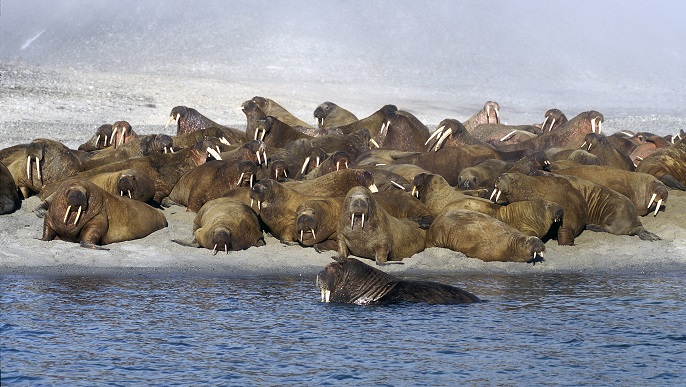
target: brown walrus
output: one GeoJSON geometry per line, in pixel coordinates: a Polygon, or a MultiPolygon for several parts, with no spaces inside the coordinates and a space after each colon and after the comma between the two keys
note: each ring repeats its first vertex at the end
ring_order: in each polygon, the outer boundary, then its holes
{"type": "Polygon", "coordinates": [[[292,127],[310,128],[310,125],[296,117],[291,113],[273,100],[255,95],[250,101],[254,102],[264,113],[265,115],[274,117],[292,127]]]}
{"type": "Polygon", "coordinates": [[[535,263],[543,260],[542,253],[545,249],[545,245],[539,238],[526,235],[494,218],[478,212],[466,210],[449,210],[440,214],[434,221],[428,231],[426,241],[426,247],[442,247],[461,252],[468,256],[486,261],[506,261],[535,263]]]}
{"type": "Polygon", "coordinates": [[[605,232],[617,235],[637,235],[640,239],[652,241],[661,240],[658,236],[645,230],[638,216],[636,208],[630,200],[625,196],[615,191],[603,186],[575,176],[564,176],[582,195],[586,202],[588,209],[588,214],[585,228],[594,231],[605,232]]]}
{"type": "Polygon", "coordinates": [[[83,166],[83,170],[89,170],[103,165],[120,161],[124,161],[129,159],[173,152],[173,141],[170,136],[163,134],[138,136],[117,147],[113,146],[96,152],[91,152],[79,157],[83,166]]]}
{"type": "Polygon", "coordinates": [[[170,115],[165,127],[166,129],[172,122],[176,122],[177,126],[176,136],[211,127],[222,127],[223,125],[219,124],[200,113],[195,109],[184,106],[176,106],[170,111],[170,115]]]}
{"type": "Polygon", "coordinates": [[[325,197],[342,197],[346,195],[350,188],[357,186],[362,186],[367,187],[374,192],[378,191],[371,173],[362,169],[344,169],[329,173],[315,179],[285,182],[284,185],[296,191],[306,195],[325,197]]]}
{"type": "Polygon", "coordinates": [[[385,125],[388,118],[392,113],[398,110],[396,106],[392,105],[385,105],[369,116],[352,123],[335,128],[345,134],[349,134],[364,129],[368,129],[370,134],[370,138],[377,135],[385,125]]]}
{"type": "Polygon", "coordinates": [[[336,302],[363,305],[380,304],[398,302],[415,302],[433,304],[456,304],[480,302],[478,297],[467,291],[457,287],[435,282],[402,280],[353,258],[346,258],[328,265],[317,275],[316,285],[320,288],[322,302],[336,302]]]}
{"type": "Polygon", "coordinates": [[[338,259],[346,258],[350,254],[363,258],[374,259],[377,264],[384,264],[388,261],[399,261],[423,250],[426,231],[419,228],[418,224],[412,220],[396,218],[390,215],[377,203],[369,189],[359,186],[351,188],[345,198],[337,229],[338,251],[338,259]]]}
{"type": "Polygon", "coordinates": [[[427,127],[412,114],[406,111],[396,110],[386,115],[384,123],[378,133],[372,135],[370,141],[374,146],[386,149],[391,149],[405,151],[416,151],[420,152],[424,150],[425,143],[429,137],[429,132],[427,127]]]}
{"type": "Polygon", "coordinates": [[[93,176],[90,181],[106,191],[116,196],[124,196],[136,200],[144,202],[151,201],[155,193],[155,189],[154,182],[151,177],[141,170],[131,169],[121,171],[107,172],[93,176]]]}
{"type": "Polygon", "coordinates": [[[175,149],[177,150],[190,147],[204,138],[209,137],[214,137],[220,140],[223,145],[232,146],[236,146],[246,142],[245,133],[238,129],[222,126],[212,126],[205,128],[174,136],[173,141],[175,149]]]}
{"type": "Polygon", "coordinates": [[[25,168],[26,174],[15,176],[15,181],[17,186],[21,191],[25,198],[32,193],[38,193],[47,185],[51,183],[56,183],[77,174],[83,170],[81,162],[77,156],[68,148],[60,142],[47,139],[37,139],[29,143],[25,150],[25,168]]]}
{"type": "MultiPolygon", "coordinates": [[[[568,166],[564,168],[554,168],[553,172],[560,175],[569,175],[576,176],[606,187],[619,193],[629,198],[636,208],[639,215],[644,216],[652,212],[656,215],[668,198],[668,190],[666,185],[653,176],[645,173],[627,171],[605,166],[583,165],[568,166]]],[[[566,165],[558,162],[552,165],[566,165]]]]}
{"type": "Polygon", "coordinates": [[[633,162],[629,155],[622,152],[613,145],[604,135],[596,133],[588,133],[584,138],[584,142],[581,146],[582,149],[587,146],[586,150],[597,157],[601,164],[629,171],[634,171],[635,167],[633,162]]]}
{"type": "Polygon", "coordinates": [[[0,214],[9,214],[14,212],[21,207],[21,203],[13,177],[7,167],[2,163],[0,163],[0,214]]]}
{"type": "Polygon", "coordinates": [[[129,142],[133,141],[137,138],[138,134],[133,130],[129,122],[125,121],[116,121],[112,126],[112,133],[110,139],[111,144],[114,149],[129,142]]]}
{"type": "Polygon", "coordinates": [[[492,188],[495,178],[501,174],[506,172],[511,166],[510,164],[504,161],[496,159],[488,159],[476,165],[465,168],[459,173],[457,187],[466,190],[480,188],[492,188]]]}
{"type": "Polygon", "coordinates": [[[567,122],[568,120],[564,113],[557,108],[550,109],[544,114],[545,118],[541,126],[543,132],[547,131],[551,131],[557,128],[561,125],[567,122]]]}
{"type": "MultiPolygon", "coordinates": [[[[347,169],[351,161],[350,155],[343,151],[336,151],[321,161],[318,166],[302,177],[303,179],[308,180],[314,179],[322,176],[326,174],[341,170],[342,169],[347,169]]],[[[320,149],[322,148],[312,148],[314,149],[320,149]]]]}
{"type": "Polygon", "coordinates": [[[582,194],[571,185],[565,178],[558,176],[531,176],[518,173],[506,173],[496,179],[494,192],[497,192],[496,201],[502,193],[509,202],[537,199],[545,199],[560,204],[563,209],[563,218],[557,234],[558,244],[563,245],[573,245],[575,237],[579,235],[585,227],[588,216],[588,208],[582,194]]]}
{"type": "Polygon", "coordinates": [[[299,243],[304,246],[313,246],[319,252],[323,250],[337,250],[337,245],[336,234],[338,225],[339,215],[341,211],[343,202],[343,198],[318,198],[304,201],[297,208],[295,214],[295,232],[299,243]]]}
{"type": "Polygon", "coordinates": [[[214,255],[218,251],[237,251],[247,249],[253,246],[261,246],[265,244],[263,235],[258,218],[254,211],[246,205],[231,198],[217,198],[204,204],[195,217],[193,231],[196,242],[202,247],[212,250],[214,255]]]}
{"type": "Polygon", "coordinates": [[[481,124],[491,123],[500,124],[500,119],[499,110],[500,108],[498,103],[493,101],[487,101],[482,109],[476,113],[466,120],[463,124],[467,131],[472,132],[477,126],[481,124]]]}
{"type": "Polygon", "coordinates": [[[90,247],[140,238],[144,237],[167,226],[167,222],[163,213],[144,203],[108,193],[92,183],[76,179],[68,179],[61,183],[55,194],[44,219],[43,235],[41,240],[46,241],[57,239],[80,243],[83,247],[90,247]]]}
{"type": "Polygon", "coordinates": [[[669,147],[658,149],[640,162],[635,172],[647,173],[654,176],[671,188],[686,190],[686,137],[669,147]]]}
{"type": "Polygon", "coordinates": [[[343,126],[358,121],[358,119],[354,114],[332,102],[327,101],[321,104],[314,110],[313,114],[319,128],[330,128],[343,126]]]}
{"type": "Polygon", "coordinates": [[[112,126],[111,124],[104,124],[97,128],[93,136],[88,140],[84,143],[79,146],[78,150],[89,152],[98,150],[106,148],[111,146],[112,126]]]}

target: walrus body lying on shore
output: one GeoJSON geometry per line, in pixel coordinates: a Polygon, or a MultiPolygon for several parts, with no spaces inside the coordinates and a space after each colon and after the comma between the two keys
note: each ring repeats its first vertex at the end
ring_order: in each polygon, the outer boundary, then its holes
{"type": "Polygon", "coordinates": [[[407,219],[401,219],[391,216],[377,203],[369,189],[365,187],[358,186],[350,189],[345,198],[337,229],[338,249],[338,258],[344,258],[351,254],[363,258],[374,259],[377,264],[384,264],[388,261],[399,261],[423,250],[426,232],[420,228],[417,222],[407,219]]]}
{"type": "Polygon", "coordinates": [[[213,254],[219,251],[237,251],[246,249],[253,246],[261,246],[265,244],[258,217],[250,207],[232,198],[219,198],[206,202],[198,212],[194,220],[194,227],[193,231],[196,242],[202,247],[213,250],[213,254]]]}
{"type": "Polygon", "coordinates": [[[0,163],[0,214],[8,214],[14,212],[21,207],[21,203],[13,177],[7,167],[2,163],[0,163]]]}
{"type": "Polygon", "coordinates": [[[467,291],[457,287],[435,282],[402,280],[353,258],[346,258],[328,265],[317,275],[316,283],[320,290],[322,302],[336,302],[363,305],[368,305],[398,302],[420,302],[432,304],[456,304],[480,302],[478,297],[467,291]]]}
{"type": "Polygon", "coordinates": [[[439,215],[434,221],[428,231],[426,241],[426,247],[442,247],[461,252],[468,256],[486,261],[538,262],[542,260],[542,253],[545,249],[545,245],[539,238],[526,235],[498,220],[490,216],[478,212],[465,210],[448,210],[439,215]]]}
{"type": "Polygon", "coordinates": [[[167,222],[163,213],[144,203],[127,198],[113,195],[105,191],[92,183],[75,179],[69,179],[61,183],[56,191],[44,220],[42,241],[48,241],[58,239],[74,242],[80,242],[83,247],[90,247],[141,238],[167,226],[167,222]]]}
{"type": "Polygon", "coordinates": [[[636,168],[636,172],[648,173],[654,176],[671,188],[686,190],[686,137],[669,147],[657,150],[641,161],[636,168]]]}

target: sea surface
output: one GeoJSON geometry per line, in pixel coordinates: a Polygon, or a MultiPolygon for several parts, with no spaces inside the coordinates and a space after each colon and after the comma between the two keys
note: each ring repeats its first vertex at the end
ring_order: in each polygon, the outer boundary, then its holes
{"type": "Polygon", "coordinates": [[[643,386],[684,384],[686,377],[686,279],[683,273],[578,275],[574,274],[514,275],[471,274],[422,277],[463,287],[487,301],[469,306],[412,304],[365,306],[321,303],[314,277],[255,276],[247,277],[175,275],[83,276],[60,277],[15,275],[0,275],[0,343],[1,385],[311,385],[467,385],[480,386],[545,385],[553,386],[606,385],[643,386]]]}

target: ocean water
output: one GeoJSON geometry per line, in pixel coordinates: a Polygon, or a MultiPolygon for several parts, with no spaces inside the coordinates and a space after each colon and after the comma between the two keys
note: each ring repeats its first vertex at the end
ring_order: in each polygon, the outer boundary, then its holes
{"type": "Polygon", "coordinates": [[[5,275],[0,277],[1,306],[0,325],[1,385],[451,385],[677,385],[686,381],[686,295],[686,277],[677,273],[579,275],[575,274],[517,275],[477,274],[421,277],[461,286],[487,301],[469,306],[412,304],[365,306],[320,303],[314,277],[206,277],[194,276],[60,277],[5,275]]]}

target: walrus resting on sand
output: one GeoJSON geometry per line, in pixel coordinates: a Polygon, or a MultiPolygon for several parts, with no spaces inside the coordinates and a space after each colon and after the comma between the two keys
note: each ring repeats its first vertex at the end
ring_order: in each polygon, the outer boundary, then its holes
{"type": "Polygon", "coordinates": [[[225,197],[207,201],[198,212],[194,220],[194,234],[196,243],[205,248],[212,250],[215,255],[217,251],[222,250],[226,252],[243,250],[253,246],[261,246],[265,244],[258,217],[250,207],[232,198],[225,197]]]}
{"type": "Polygon", "coordinates": [[[66,179],[57,189],[44,220],[43,235],[41,240],[48,241],[58,239],[74,242],[80,242],[81,246],[94,248],[95,246],[135,239],[142,238],[167,226],[167,222],[163,213],[144,203],[110,194],[92,183],[75,179],[66,179]]]}
{"type": "Polygon", "coordinates": [[[388,261],[399,261],[423,250],[426,231],[419,228],[418,223],[408,219],[398,219],[388,214],[376,201],[368,187],[357,186],[350,189],[345,198],[337,229],[338,251],[338,257],[344,258],[351,254],[362,258],[375,259],[377,264],[384,264],[388,261]]]}
{"type": "Polygon", "coordinates": [[[478,212],[466,210],[448,210],[436,217],[427,234],[426,247],[442,247],[461,252],[468,256],[486,261],[507,261],[537,263],[544,260],[542,254],[545,249],[545,245],[539,238],[526,235],[498,220],[490,216],[478,212]]]}
{"type": "Polygon", "coordinates": [[[0,214],[8,214],[14,212],[21,207],[21,203],[13,177],[7,167],[2,163],[0,163],[0,214]]]}
{"type": "Polygon", "coordinates": [[[420,302],[432,304],[451,304],[472,303],[481,301],[478,297],[467,291],[457,287],[435,282],[402,280],[353,258],[346,258],[328,265],[317,275],[316,283],[321,292],[321,302],[336,302],[363,305],[383,304],[397,302],[420,302]]]}

